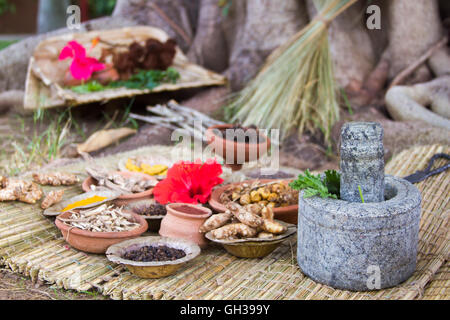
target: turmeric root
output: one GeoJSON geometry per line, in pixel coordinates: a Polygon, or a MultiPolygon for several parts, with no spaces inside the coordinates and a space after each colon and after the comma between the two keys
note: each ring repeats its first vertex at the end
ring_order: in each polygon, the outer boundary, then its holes
{"type": "Polygon", "coordinates": [[[226,206],[240,222],[245,224],[251,227],[256,228],[262,225],[263,221],[262,218],[255,214],[251,212],[246,210],[241,206],[235,203],[228,203],[226,206]]]}
{"type": "Polygon", "coordinates": [[[32,177],[35,182],[44,185],[60,186],[61,185],[72,185],[78,183],[79,181],[77,176],[73,174],[67,173],[62,173],[59,172],[55,173],[33,173],[32,177]]]}
{"type": "Polygon", "coordinates": [[[64,190],[60,190],[58,191],[51,191],[44,199],[41,204],[41,208],[44,209],[46,209],[59,202],[60,202],[64,193],[64,190]]]}
{"type": "Polygon", "coordinates": [[[234,224],[229,224],[219,228],[212,231],[212,236],[216,239],[231,239],[235,238],[239,236],[240,237],[247,238],[255,236],[257,234],[257,230],[254,228],[252,228],[245,224],[241,223],[232,223],[234,224]]]}
{"type": "Polygon", "coordinates": [[[215,214],[208,218],[204,223],[199,229],[200,232],[205,233],[207,232],[221,227],[231,220],[232,216],[231,212],[228,211],[224,213],[215,214]]]}
{"type": "Polygon", "coordinates": [[[284,233],[287,229],[286,227],[275,221],[272,221],[268,219],[263,219],[263,224],[261,225],[261,229],[264,231],[275,234],[280,234],[284,233]]]}

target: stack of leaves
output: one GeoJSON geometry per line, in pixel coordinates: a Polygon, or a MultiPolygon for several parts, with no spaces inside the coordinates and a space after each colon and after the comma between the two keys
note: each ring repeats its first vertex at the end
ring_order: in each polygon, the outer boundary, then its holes
{"type": "Polygon", "coordinates": [[[304,173],[299,175],[298,178],[289,184],[292,189],[300,190],[304,190],[304,198],[316,196],[320,196],[322,198],[329,198],[340,199],[340,175],[337,171],[333,170],[329,170],[325,171],[325,177],[323,178],[319,175],[313,175],[307,169],[304,173]]]}
{"type": "Polygon", "coordinates": [[[327,27],[331,20],[357,0],[315,0],[313,1],[319,12],[316,18],[294,36],[284,45],[275,50],[270,56],[257,76],[238,96],[231,104],[229,109],[232,113],[237,112],[231,120],[239,121],[245,125],[253,124],[260,128],[276,128],[281,130],[280,137],[285,138],[292,128],[298,128],[299,136],[306,130],[313,132],[319,128],[323,131],[326,139],[330,136],[331,127],[338,118],[339,114],[331,57],[328,40],[327,27]]]}

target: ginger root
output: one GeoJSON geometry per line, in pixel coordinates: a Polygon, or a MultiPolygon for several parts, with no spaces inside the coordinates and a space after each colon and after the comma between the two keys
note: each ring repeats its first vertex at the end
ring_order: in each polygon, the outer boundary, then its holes
{"type": "Polygon", "coordinates": [[[261,232],[257,235],[257,238],[264,239],[269,239],[273,238],[273,234],[268,232],[263,231],[261,232]]]}
{"type": "Polygon", "coordinates": [[[69,185],[73,185],[79,182],[79,180],[77,176],[73,174],[57,172],[58,173],[33,173],[32,176],[34,181],[42,185],[46,185],[57,186],[64,185],[68,186],[69,185]]]}
{"type": "Polygon", "coordinates": [[[224,213],[215,214],[213,215],[205,221],[203,225],[199,228],[199,230],[202,234],[207,232],[221,227],[231,220],[232,216],[231,212],[228,211],[224,213]]]}
{"type": "Polygon", "coordinates": [[[261,225],[261,229],[264,231],[275,234],[280,234],[284,233],[287,229],[286,227],[275,221],[272,221],[268,219],[263,219],[263,224],[261,225]]]}
{"type": "Polygon", "coordinates": [[[0,201],[9,201],[18,200],[27,203],[33,204],[42,197],[42,190],[35,183],[23,180],[0,177],[2,189],[0,191],[0,201]]]}
{"type": "Polygon", "coordinates": [[[41,208],[44,209],[46,209],[59,202],[60,202],[63,196],[64,192],[64,190],[60,190],[56,191],[51,191],[44,199],[41,204],[41,208]]]}
{"type": "Polygon", "coordinates": [[[212,231],[212,236],[216,239],[233,239],[237,237],[240,237],[247,238],[255,236],[257,234],[257,230],[245,224],[241,223],[232,223],[234,224],[229,224],[221,227],[212,231]]]}
{"type": "Polygon", "coordinates": [[[228,203],[226,206],[240,222],[245,224],[251,227],[256,228],[262,225],[264,223],[263,222],[262,218],[255,214],[249,211],[235,203],[228,203]]]}

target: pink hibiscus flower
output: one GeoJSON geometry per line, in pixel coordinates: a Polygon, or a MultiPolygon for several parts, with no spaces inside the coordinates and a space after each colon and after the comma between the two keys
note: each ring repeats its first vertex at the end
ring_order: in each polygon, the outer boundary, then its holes
{"type": "Polygon", "coordinates": [[[63,60],[69,58],[73,58],[72,62],[70,66],[70,71],[74,79],[76,79],[85,81],[91,78],[93,72],[98,71],[105,69],[105,65],[101,63],[96,59],[91,57],[86,56],[86,50],[82,45],[75,41],[70,41],[62,50],[59,57],[59,60],[63,60]]]}

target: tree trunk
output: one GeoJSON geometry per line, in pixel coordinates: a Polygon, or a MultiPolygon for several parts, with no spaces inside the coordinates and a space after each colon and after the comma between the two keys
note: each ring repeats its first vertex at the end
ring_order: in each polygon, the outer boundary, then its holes
{"type": "Polygon", "coordinates": [[[217,0],[201,0],[200,12],[199,13],[196,35],[188,54],[189,59],[207,68],[217,72],[223,72],[228,66],[228,56],[229,54],[225,37],[221,24],[223,19],[221,9],[217,4],[217,0]]]}
{"type": "MultiPolygon", "coordinates": [[[[390,1],[389,14],[389,48],[391,56],[391,67],[389,75],[392,78],[415,61],[434,44],[438,42],[443,36],[443,32],[439,15],[437,0],[417,0],[415,1],[401,0],[390,1]]],[[[426,65],[422,65],[411,77],[410,82],[421,82],[429,80],[431,77],[430,71],[426,65]]]]}
{"type": "Polygon", "coordinates": [[[58,29],[62,28],[66,26],[66,10],[70,4],[70,0],[39,0],[38,23],[38,34],[46,33],[58,29]]]}

